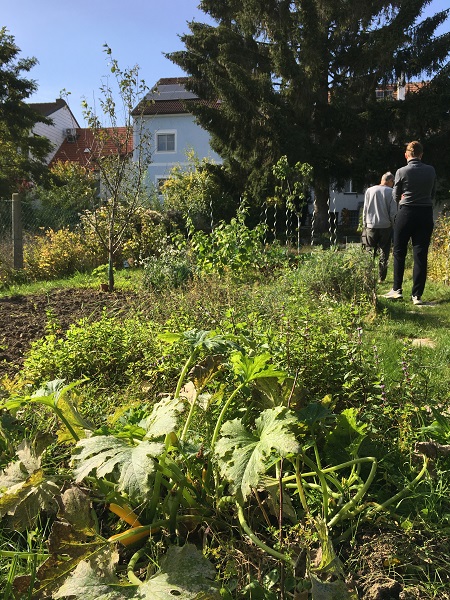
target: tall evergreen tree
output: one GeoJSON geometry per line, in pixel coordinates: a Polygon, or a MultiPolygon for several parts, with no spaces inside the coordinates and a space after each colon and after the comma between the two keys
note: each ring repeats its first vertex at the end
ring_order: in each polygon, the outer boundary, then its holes
{"type": "Polygon", "coordinates": [[[3,26],[0,30],[0,191],[0,196],[4,197],[18,191],[23,182],[29,183],[38,180],[47,173],[47,165],[43,162],[51,147],[51,142],[46,138],[31,135],[31,131],[37,122],[50,123],[49,120],[35,112],[33,108],[25,102],[37,88],[36,82],[22,76],[29,71],[37,64],[36,58],[18,58],[20,51],[13,38],[3,26]]]}
{"type": "Polygon", "coordinates": [[[169,58],[191,76],[189,86],[201,99],[221,101],[217,104],[199,103],[193,110],[200,124],[211,132],[213,148],[222,155],[237,181],[243,182],[252,194],[261,197],[270,190],[270,170],[266,168],[285,154],[291,163],[308,162],[314,166],[315,213],[317,230],[328,228],[328,199],[330,182],[341,184],[350,176],[363,179],[398,165],[407,137],[421,137],[427,147],[429,141],[441,145],[450,141],[450,130],[448,108],[450,97],[449,71],[450,32],[436,37],[435,31],[447,18],[449,9],[421,21],[421,14],[431,0],[399,0],[395,2],[349,0],[203,0],[199,6],[216,21],[216,26],[194,22],[189,24],[191,33],[181,37],[186,50],[168,54],[169,58]],[[403,78],[408,80],[424,78],[430,83],[403,102],[392,100],[377,101],[376,91],[403,78]]]}

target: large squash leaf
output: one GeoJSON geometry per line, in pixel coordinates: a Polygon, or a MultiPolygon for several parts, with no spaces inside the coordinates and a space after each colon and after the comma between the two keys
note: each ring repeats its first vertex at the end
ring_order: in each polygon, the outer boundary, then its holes
{"type": "Polygon", "coordinates": [[[164,439],[167,434],[177,430],[177,427],[180,413],[184,410],[184,405],[180,399],[175,399],[170,396],[166,396],[153,406],[151,414],[140,422],[139,426],[143,428],[146,432],[145,439],[150,440],[164,439]]]}
{"type": "Polygon", "coordinates": [[[133,447],[122,439],[111,436],[95,436],[87,439],[80,440],[77,445],[73,456],[74,474],[78,483],[91,474],[99,478],[109,475],[118,483],[118,490],[123,491],[135,498],[145,498],[151,490],[151,476],[155,470],[155,457],[159,456],[164,450],[164,444],[144,440],[133,447]]]}
{"type": "Polygon", "coordinates": [[[244,500],[258,484],[260,478],[274,459],[299,452],[299,445],[291,428],[297,423],[295,415],[285,408],[280,406],[272,409],[265,410],[255,422],[255,430],[251,432],[246,430],[242,422],[238,419],[226,422],[221,429],[221,437],[217,443],[215,451],[221,473],[231,484],[233,492],[241,491],[244,500]]]}
{"type": "Polygon", "coordinates": [[[121,585],[114,572],[118,557],[115,553],[103,554],[102,561],[94,560],[81,562],[71,576],[53,597],[55,600],[69,597],[75,600],[171,600],[175,597],[185,600],[220,600],[220,595],[214,580],[215,572],[214,568],[193,545],[189,544],[182,547],[170,547],[167,554],[162,560],[160,571],[146,582],[139,586],[121,585]]]}

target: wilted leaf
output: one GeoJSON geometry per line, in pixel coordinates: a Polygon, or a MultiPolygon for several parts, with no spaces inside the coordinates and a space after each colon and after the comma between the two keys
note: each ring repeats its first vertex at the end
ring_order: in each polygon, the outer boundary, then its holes
{"type": "Polygon", "coordinates": [[[77,483],[82,481],[87,475],[93,474],[99,478],[109,475],[113,476],[118,484],[118,491],[124,491],[131,496],[142,498],[147,496],[151,489],[150,478],[155,469],[155,462],[153,458],[161,454],[165,446],[161,443],[150,442],[145,440],[134,446],[129,445],[125,440],[109,436],[95,436],[79,441],[75,449],[78,453],[73,455],[74,471],[77,483]]]}
{"type": "Polygon", "coordinates": [[[283,457],[291,453],[298,453],[299,445],[291,428],[297,421],[294,415],[284,407],[265,410],[255,422],[255,430],[251,432],[247,431],[240,420],[227,421],[221,429],[221,437],[217,443],[215,451],[218,458],[221,473],[231,484],[235,492],[240,489],[245,499],[250,493],[252,488],[257,486],[261,475],[265,472],[269,465],[270,460],[274,459],[273,452],[277,453],[275,458],[283,457]]]}
{"type": "Polygon", "coordinates": [[[217,354],[215,355],[209,355],[203,360],[192,368],[189,375],[194,384],[196,389],[199,391],[220,371],[223,366],[226,357],[222,354],[217,354]]]}
{"type": "Polygon", "coordinates": [[[0,477],[0,517],[5,517],[9,527],[21,531],[32,526],[42,511],[56,512],[57,507],[55,496],[59,494],[59,487],[52,481],[48,479],[40,467],[41,463],[40,456],[36,456],[29,441],[25,439],[20,445],[17,452],[18,460],[8,465],[0,477]]]}
{"type": "MultiPolygon", "coordinates": [[[[57,590],[81,560],[87,557],[91,558],[95,553],[100,551],[99,546],[105,546],[105,541],[97,535],[95,524],[92,514],[92,507],[89,497],[77,487],[70,487],[60,498],[61,506],[57,521],[53,523],[47,544],[51,556],[40,565],[36,572],[33,589],[33,598],[49,597],[50,592],[57,590]]],[[[15,577],[14,588],[18,594],[25,593],[29,588],[31,581],[30,576],[15,577]]]]}
{"type": "Polygon", "coordinates": [[[220,600],[220,595],[214,582],[215,572],[213,567],[194,546],[189,544],[182,547],[170,547],[167,554],[162,560],[160,571],[149,580],[140,586],[120,585],[119,581],[115,574],[114,569],[118,559],[117,554],[109,555],[105,552],[100,556],[101,560],[80,563],[68,580],[53,597],[56,600],[70,597],[76,600],[171,600],[175,597],[185,600],[220,600]]]}
{"type": "Polygon", "coordinates": [[[153,406],[152,413],[138,424],[147,432],[144,439],[151,440],[164,439],[167,434],[177,430],[179,415],[184,409],[183,402],[179,399],[175,399],[170,396],[166,396],[153,406]]]}
{"type": "Polygon", "coordinates": [[[280,405],[289,406],[289,408],[299,408],[305,397],[305,391],[298,386],[294,387],[295,383],[294,379],[288,378],[281,381],[272,377],[268,378],[262,377],[255,380],[252,394],[258,401],[262,405],[267,408],[280,405]]]}

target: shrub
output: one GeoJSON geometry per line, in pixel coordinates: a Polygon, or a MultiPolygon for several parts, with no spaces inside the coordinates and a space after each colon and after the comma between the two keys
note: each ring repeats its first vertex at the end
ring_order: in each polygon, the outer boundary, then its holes
{"type": "Polygon", "coordinates": [[[24,266],[25,272],[29,279],[35,280],[40,279],[50,279],[73,274],[77,271],[85,271],[91,268],[95,262],[95,256],[87,250],[79,233],[63,229],[56,231],[49,229],[41,235],[32,235],[27,238],[24,245],[24,266]]]}
{"type": "MultiPolygon", "coordinates": [[[[124,260],[132,260],[137,262],[142,258],[157,253],[162,241],[166,235],[166,228],[159,213],[142,206],[136,208],[132,219],[124,224],[123,218],[118,218],[115,224],[119,238],[119,230],[123,227],[123,232],[120,238],[120,243],[115,252],[115,258],[116,266],[120,266],[124,260]]],[[[81,217],[81,232],[87,251],[96,257],[98,265],[108,263],[108,252],[106,246],[108,239],[109,220],[107,206],[102,206],[94,212],[85,211],[81,217]]]]}
{"type": "Polygon", "coordinates": [[[166,244],[160,252],[159,256],[150,256],[142,261],[144,268],[144,274],[143,283],[144,287],[158,291],[180,287],[192,278],[192,268],[189,260],[186,251],[166,244]]]}
{"type": "Polygon", "coordinates": [[[85,377],[91,378],[101,385],[109,385],[126,382],[138,362],[143,372],[156,342],[151,323],[142,321],[138,318],[120,319],[108,317],[105,312],[101,319],[93,322],[83,319],[70,327],[62,338],[52,333],[34,342],[24,362],[23,372],[25,377],[37,385],[55,378],[64,378],[70,381],[85,377]]]}
{"type": "Polygon", "coordinates": [[[448,283],[450,283],[450,213],[442,213],[436,222],[431,242],[428,269],[428,275],[431,280],[448,283]]]}
{"type": "Polygon", "coordinates": [[[246,226],[245,221],[246,211],[245,207],[241,207],[236,216],[228,223],[222,222],[209,234],[199,231],[192,232],[191,246],[195,262],[199,273],[215,273],[221,275],[227,273],[236,278],[244,278],[258,269],[264,261],[264,251],[262,240],[265,226],[261,223],[252,229],[246,226]]]}
{"type": "Polygon", "coordinates": [[[287,276],[294,280],[302,292],[318,297],[323,296],[339,301],[350,300],[366,300],[375,301],[375,291],[376,273],[374,267],[373,255],[361,249],[360,245],[350,245],[344,250],[333,248],[325,250],[318,249],[312,252],[309,259],[302,262],[297,271],[287,276]]]}

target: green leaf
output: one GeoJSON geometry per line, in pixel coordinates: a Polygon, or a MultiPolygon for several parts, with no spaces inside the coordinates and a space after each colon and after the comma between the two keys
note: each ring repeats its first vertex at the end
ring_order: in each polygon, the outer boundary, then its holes
{"type": "Polygon", "coordinates": [[[80,482],[91,473],[98,478],[111,474],[118,484],[118,490],[123,491],[134,497],[145,498],[151,490],[150,478],[155,470],[155,463],[154,458],[160,455],[164,450],[164,444],[146,441],[141,442],[135,446],[130,446],[125,440],[110,436],[96,436],[82,440],[77,444],[73,458],[74,470],[76,482],[80,482]]]}
{"type": "Polygon", "coordinates": [[[276,369],[273,365],[269,364],[272,359],[271,355],[268,352],[254,357],[250,357],[239,352],[235,352],[231,357],[231,361],[234,372],[245,384],[259,378],[269,378],[267,377],[283,378],[286,374],[282,371],[276,369]]]}
{"type": "Polygon", "coordinates": [[[188,544],[182,547],[170,547],[166,556],[162,559],[160,571],[150,579],[139,586],[121,585],[114,571],[118,560],[118,555],[110,551],[105,551],[102,556],[98,555],[95,560],[81,562],[70,577],[53,597],[57,600],[69,597],[75,600],[171,600],[175,597],[185,600],[220,600],[221,596],[214,581],[215,569],[192,544],[188,544]]]}
{"type": "Polygon", "coordinates": [[[217,443],[215,450],[221,473],[230,483],[234,492],[241,491],[244,500],[258,484],[261,476],[275,459],[291,454],[299,453],[300,447],[291,428],[298,422],[295,417],[286,407],[278,407],[264,411],[255,422],[255,430],[251,432],[247,431],[240,420],[227,421],[221,429],[221,437],[217,443]]]}
{"type": "Polygon", "coordinates": [[[360,446],[366,435],[366,425],[358,424],[357,419],[358,411],[354,407],[343,411],[337,418],[335,426],[333,430],[327,434],[326,439],[325,451],[329,457],[333,457],[334,462],[345,462],[350,457],[356,458],[360,446]]]}
{"type": "Polygon", "coordinates": [[[298,412],[298,416],[300,420],[305,423],[308,427],[312,429],[318,424],[333,419],[334,415],[332,411],[321,403],[316,402],[312,402],[306,407],[302,409],[298,412]]]}

